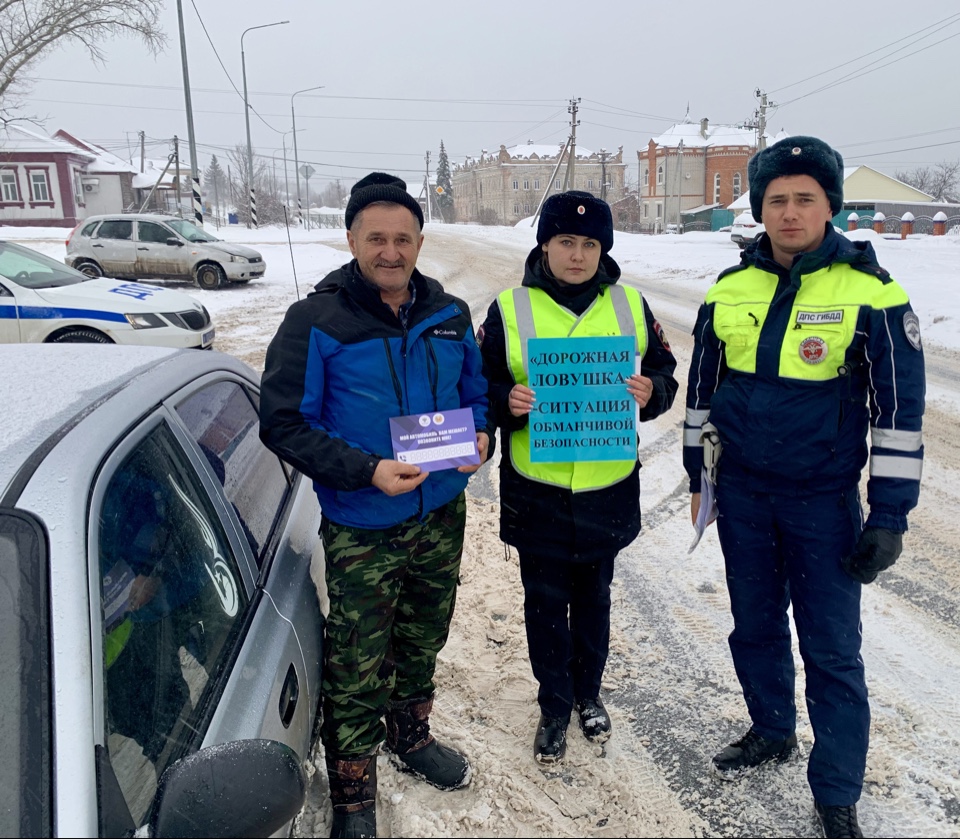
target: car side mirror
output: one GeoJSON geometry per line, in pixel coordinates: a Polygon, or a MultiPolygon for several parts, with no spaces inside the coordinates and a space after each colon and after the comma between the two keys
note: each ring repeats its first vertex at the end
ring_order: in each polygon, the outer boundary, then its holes
{"type": "Polygon", "coordinates": [[[177,246],[182,246],[183,244],[178,238],[174,237],[169,237],[166,241],[166,245],[177,246]]]}
{"type": "Polygon", "coordinates": [[[304,804],[306,793],[306,777],[297,754],[285,744],[265,739],[235,741],[207,747],[172,764],[161,776],[149,821],[151,837],[257,837],[270,836],[295,817],[304,804]]]}

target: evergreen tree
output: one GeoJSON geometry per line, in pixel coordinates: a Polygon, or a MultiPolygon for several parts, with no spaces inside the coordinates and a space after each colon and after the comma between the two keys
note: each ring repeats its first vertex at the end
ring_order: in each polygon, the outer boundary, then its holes
{"type": "MultiPolygon", "coordinates": [[[[203,174],[202,184],[204,193],[205,203],[215,206],[218,200],[221,206],[229,205],[230,201],[228,179],[216,156],[213,155],[210,163],[203,174]]],[[[219,217],[224,213],[216,207],[213,212],[219,217]]]]}
{"type": "Polygon", "coordinates": [[[452,182],[448,157],[442,139],[441,141],[436,172],[436,185],[444,190],[437,195],[437,204],[444,222],[451,223],[455,220],[455,209],[452,182]]]}

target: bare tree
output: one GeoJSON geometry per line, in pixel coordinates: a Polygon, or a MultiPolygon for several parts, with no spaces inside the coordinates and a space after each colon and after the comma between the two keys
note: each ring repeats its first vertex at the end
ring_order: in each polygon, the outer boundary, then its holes
{"type": "MultiPolygon", "coordinates": [[[[283,194],[274,184],[270,168],[271,158],[264,158],[253,151],[253,182],[256,192],[258,225],[279,225],[285,222],[283,194]]],[[[241,224],[245,224],[249,218],[249,209],[247,197],[249,193],[248,164],[245,144],[237,144],[228,154],[233,180],[232,189],[235,196],[241,196],[236,208],[238,219],[241,224]]]]}
{"type": "Polygon", "coordinates": [[[895,178],[933,197],[935,201],[955,203],[960,201],[960,160],[955,161],[942,161],[930,167],[918,167],[914,170],[904,171],[897,171],[893,174],[895,178]]]}
{"type": "Polygon", "coordinates": [[[133,35],[141,39],[150,51],[156,53],[166,45],[167,37],[160,27],[159,18],[164,5],[163,0],[0,0],[0,120],[11,117],[18,104],[10,98],[27,93],[29,86],[28,72],[32,65],[66,42],[81,43],[94,62],[102,63],[105,59],[104,47],[114,38],[123,35],[133,35]]]}

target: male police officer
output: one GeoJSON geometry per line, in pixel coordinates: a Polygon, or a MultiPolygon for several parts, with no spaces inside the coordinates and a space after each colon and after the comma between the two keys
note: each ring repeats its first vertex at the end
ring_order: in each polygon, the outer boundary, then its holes
{"type": "Polygon", "coordinates": [[[436,742],[429,730],[436,659],[447,638],[454,606],[465,524],[464,486],[475,465],[429,473],[393,458],[388,418],[471,408],[482,462],[493,434],[487,420],[486,383],[467,305],[414,268],[423,242],[423,213],[401,179],[373,172],[354,185],[346,210],[347,238],[354,260],[328,275],[307,298],[291,306],[267,352],[262,388],[261,437],[267,445],[313,480],[320,503],[330,609],[326,627],[322,732],[334,815],[332,836],[375,836],[376,750],[384,738],[395,764],[444,790],[467,785],[471,769],[463,755],[436,742]]]}
{"type": "Polygon", "coordinates": [[[864,776],[870,718],[860,645],[860,589],[898,559],[909,512],[917,503],[922,462],[921,422],[924,405],[924,368],[918,321],[903,289],[879,266],[869,242],[851,242],[835,231],[831,219],[842,207],[843,162],[840,155],[816,137],[789,137],[758,153],[749,163],[750,201],[754,217],[765,224],[766,233],[744,251],[740,265],[724,272],[707,294],[695,327],[695,347],[689,372],[683,460],[689,476],[694,519],[699,509],[702,458],[701,429],[707,420],[717,429],[722,446],[717,483],[718,525],[734,622],[729,644],[752,724],[745,736],[712,758],[720,777],[734,779],[772,761],[784,761],[797,751],[794,673],[787,608],[791,602],[806,676],[807,707],[814,735],[807,774],[825,836],[861,836],[856,810],[864,776]],[[857,482],[868,458],[867,429],[870,433],[869,517],[863,527],[857,482]]]}

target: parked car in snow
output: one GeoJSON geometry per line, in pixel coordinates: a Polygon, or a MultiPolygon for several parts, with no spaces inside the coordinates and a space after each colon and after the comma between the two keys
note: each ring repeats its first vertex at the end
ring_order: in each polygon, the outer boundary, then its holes
{"type": "Polygon", "coordinates": [[[764,225],[762,223],[755,221],[750,211],[744,211],[736,217],[731,228],[731,240],[742,249],[755,240],[761,234],[765,231],[764,225]]]}
{"type": "Polygon", "coordinates": [[[5,349],[0,401],[6,408],[0,430],[0,648],[5,688],[0,695],[0,736],[9,753],[0,766],[0,836],[226,836],[268,836],[288,825],[304,802],[306,780],[303,765],[315,740],[322,654],[322,614],[310,570],[321,515],[311,485],[263,446],[258,437],[258,376],[230,356],[147,347],[19,345],[5,349]]]}
{"type": "Polygon", "coordinates": [[[181,292],[154,286],[102,278],[92,279],[54,259],[16,243],[0,241],[0,343],[40,342],[51,343],[117,343],[166,346],[177,348],[211,348],[215,332],[206,308],[195,299],[181,292]]]}
{"type": "Polygon", "coordinates": [[[72,231],[66,242],[67,253],[65,260],[67,264],[92,277],[106,276],[130,279],[172,279],[194,282],[202,289],[213,290],[227,283],[241,284],[265,275],[265,263],[261,254],[253,248],[220,240],[188,220],[170,216],[142,214],[118,214],[88,217],[72,231]]]}

